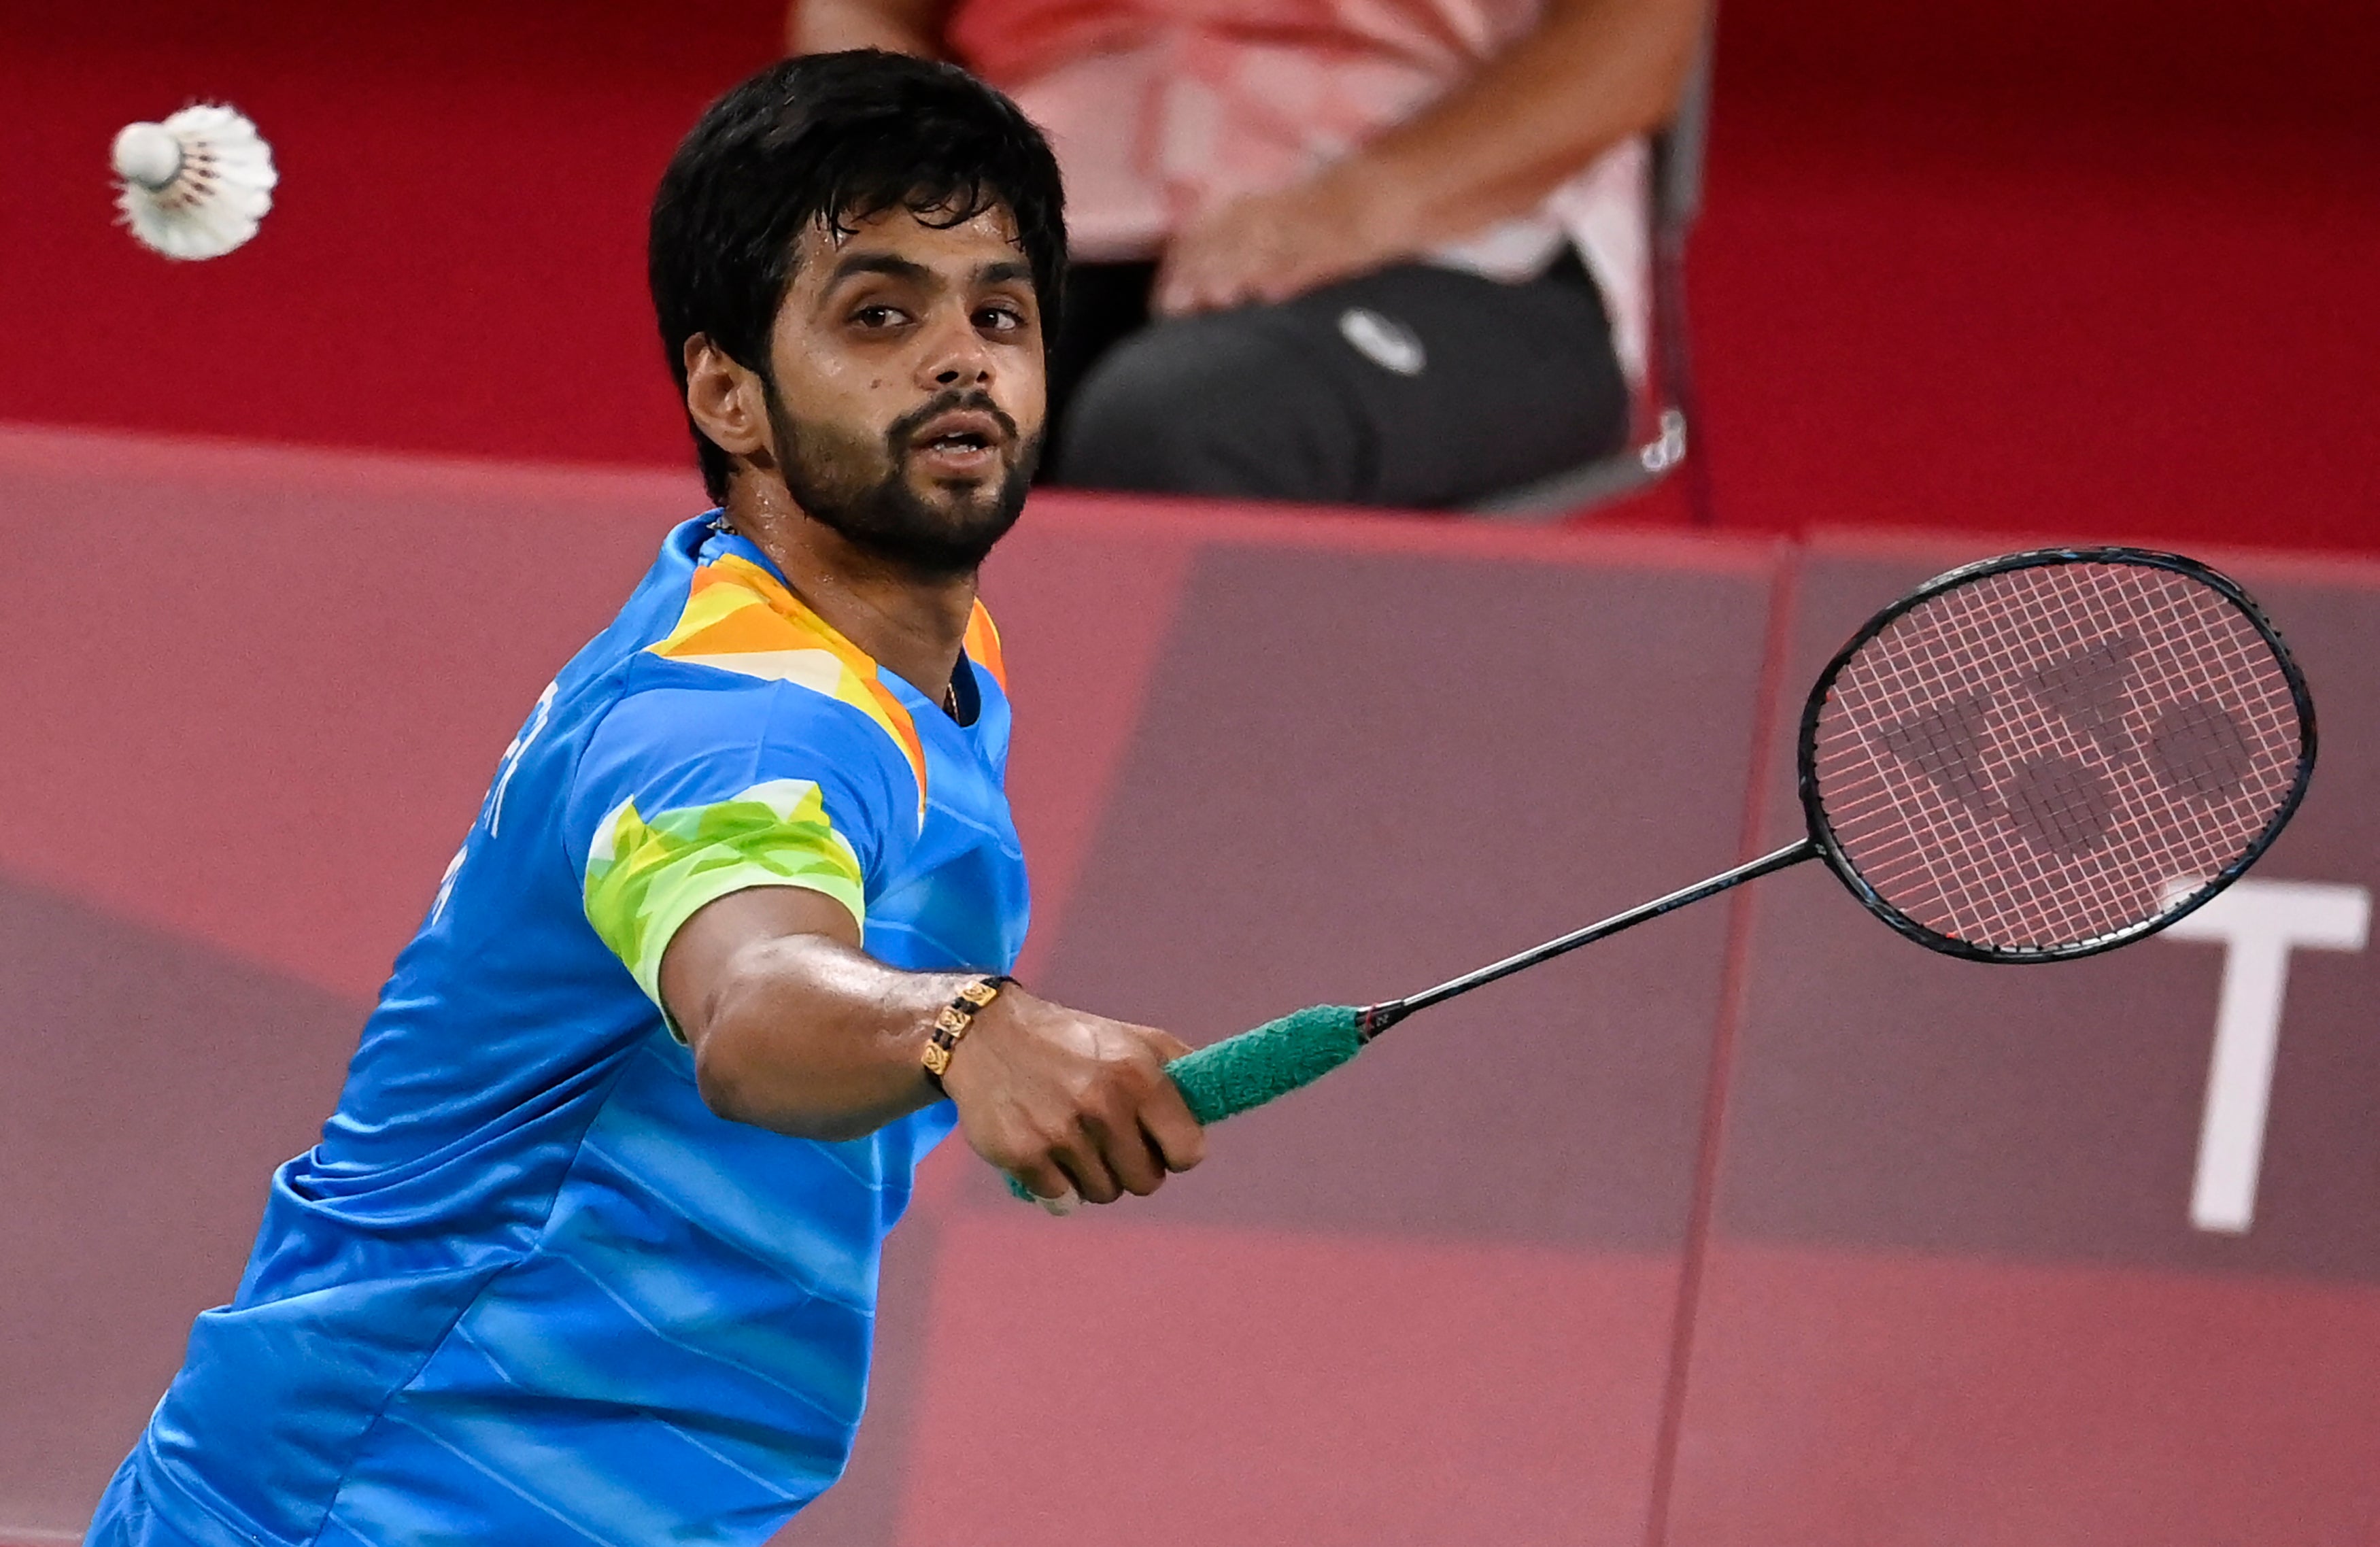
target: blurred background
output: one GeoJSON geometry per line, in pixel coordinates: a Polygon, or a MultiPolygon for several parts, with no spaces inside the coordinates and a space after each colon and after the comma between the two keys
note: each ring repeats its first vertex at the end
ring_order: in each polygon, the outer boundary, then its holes
{"type": "MultiPolygon", "coordinates": [[[[2380,1541],[2380,977],[2360,943],[2380,866],[2380,11],[2344,1],[1728,0],[1718,18],[1706,201],[1687,257],[1697,476],[1541,524],[1045,492],[988,576],[1021,704],[1014,792],[1038,891],[1026,976],[1056,996],[1208,1039],[1300,1003],[1394,994],[1708,872],[1791,834],[1789,720],[1807,680],[1853,625],[1926,574],[2034,540],[2133,539],[2200,553],[2256,591],[2302,658],[2324,712],[2323,771],[2289,834],[2200,933],[2039,973],[1935,959],[1891,938],[1819,874],[1792,874],[1449,1007],[1324,1086],[1219,1135],[1212,1165],[1148,1210],[1059,1224],[1010,1207],[964,1154],[938,1155],[888,1262],[880,1372],[854,1470],[786,1539],[842,1542],[1447,1542],[2342,1544],[2380,1541]],[[2200,1210],[2217,1027],[2277,1048],[2245,1217],[2200,1210]]],[[[674,142],[711,97],[783,50],[777,4],[149,4],[0,7],[12,181],[0,211],[0,1543],[69,1541],[174,1368],[189,1316],[232,1292],[273,1163],[311,1141],[368,1005],[538,687],[613,610],[667,527],[703,503],[643,293],[644,210],[674,142]],[[254,243],[216,262],[168,265],[114,225],[110,136],[197,99],[236,103],[273,141],[284,182],[254,243]]]]}

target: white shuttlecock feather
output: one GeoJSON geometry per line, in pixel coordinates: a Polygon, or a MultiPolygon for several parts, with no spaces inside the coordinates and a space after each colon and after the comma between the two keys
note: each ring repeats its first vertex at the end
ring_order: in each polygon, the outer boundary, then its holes
{"type": "Polygon", "coordinates": [[[207,104],[188,107],[158,124],[138,123],[126,127],[115,139],[111,160],[122,185],[118,202],[124,221],[141,242],[170,258],[191,260],[213,258],[233,250],[252,237],[272,203],[271,191],[278,181],[270,149],[249,119],[227,106],[207,104]]]}

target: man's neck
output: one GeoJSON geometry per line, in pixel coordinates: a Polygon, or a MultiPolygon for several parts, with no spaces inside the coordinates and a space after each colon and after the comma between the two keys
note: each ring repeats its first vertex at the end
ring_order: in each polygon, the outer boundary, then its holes
{"type": "Polygon", "coordinates": [[[974,572],[947,577],[924,575],[859,547],[806,513],[781,488],[766,487],[759,478],[738,478],[724,509],[733,529],[762,549],[800,600],[863,652],[937,703],[948,704],[951,685],[978,593],[974,572]]]}

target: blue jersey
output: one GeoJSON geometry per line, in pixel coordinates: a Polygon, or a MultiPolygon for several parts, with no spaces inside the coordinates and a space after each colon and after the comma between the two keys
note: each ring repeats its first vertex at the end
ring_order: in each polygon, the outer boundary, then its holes
{"type": "Polygon", "coordinates": [[[621,615],[549,687],[513,743],[422,929],[398,958],[319,1146],[279,1169],[237,1299],[197,1319],[186,1361],[103,1506],[92,1541],[152,1540],[320,1544],[759,1542],[841,1472],[863,1407],[881,1238],[905,1210],[917,1161],[953,1126],[942,1102],[848,1143],[807,1141],[719,1119],[700,1101],[690,1054],[658,1005],[658,963],[674,931],[706,902],[752,885],[808,887],[851,908],[872,956],[907,969],[1008,969],[1026,928],[1026,874],[1002,787],[1010,721],[995,632],[978,609],[955,680],[956,717],[865,656],[793,595],[759,548],[703,519],[680,526],[621,615]]]}

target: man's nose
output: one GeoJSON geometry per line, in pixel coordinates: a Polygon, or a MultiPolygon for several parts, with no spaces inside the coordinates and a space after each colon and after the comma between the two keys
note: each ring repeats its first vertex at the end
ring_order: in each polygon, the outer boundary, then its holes
{"type": "Polygon", "coordinates": [[[920,359],[920,384],[937,390],[990,385],[993,372],[993,354],[967,314],[941,318],[928,338],[928,346],[920,359]]]}

